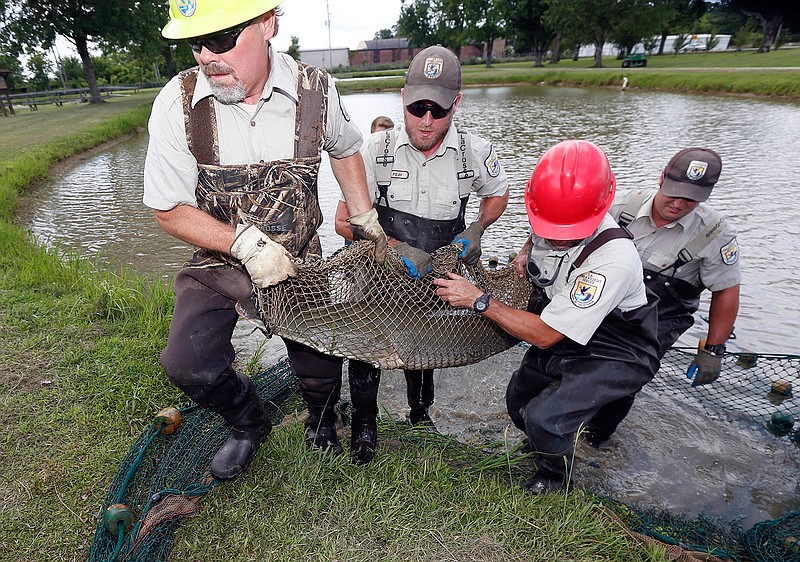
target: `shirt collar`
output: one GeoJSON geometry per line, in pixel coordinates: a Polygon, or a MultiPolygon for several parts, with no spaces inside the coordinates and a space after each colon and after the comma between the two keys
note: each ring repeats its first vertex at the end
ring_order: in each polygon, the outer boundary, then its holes
{"type": "MultiPolygon", "coordinates": [[[[270,73],[262,92],[261,99],[267,101],[276,89],[298,104],[297,93],[298,77],[296,64],[291,67],[285,57],[279,56],[271,43],[269,47],[270,73]]],[[[198,77],[192,101],[192,109],[202,99],[213,95],[208,81],[202,70],[198,70],[198,77]]]]}
{"type": "MultiPolygon", "coordinates": [[[[457,129],[453,121],[451,124],[441,144],[433,155],[429,159],[444,155],[448,149],[458,150],[458,136],[457,129]]],[[[397,146],[407,145],[418,152],[420,152],[411,143],[408,135],[404,125],[400,130],[397,136],[397,146]]]]}

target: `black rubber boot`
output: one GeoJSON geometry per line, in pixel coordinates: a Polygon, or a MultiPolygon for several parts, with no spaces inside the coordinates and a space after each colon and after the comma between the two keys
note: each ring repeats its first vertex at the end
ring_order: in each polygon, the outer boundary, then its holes
{"type": "Polygon", "coordinates": [[[373,459],[377,444],[377,418],[378,410],[377,397],[381,370],[367,363],[351,360],[348,364],[348,375],[351,400],[353,407],[353,420],[351,426],[351,455],[350,459],[353,464],[362,465],[369,463],[373,459]]]}
{"type": "Polygon", "coordinates": [[[312,418],[307,424],[306,435],[306,440],[312,450],[316,450],[331,454],[338,455],[343,453],[343,449],[339,442],[334,423],[312,418]]]}
{"type": "Polygon", "coordinates": [[[210,472],[217,480],[224,481],[234,479],[242,473],[252,460],[255,454],[270,432],[272,425],[266,414],[263,404],[250,378],[242,374],[232,373],[225,381],[211,388],[190,388],[185,390],[198,404],[219,413],[232,428],[232,434],[215,455],[210,464],[210,472]]]}
{"type": "Polygon", "coordinates": [[[544,470],[539,470],[534,474],[532,478],[521,485],[524,490],[533,495],[538,495],[563,491],[566,487],[565,476],[552,474],[548,471],[544,470]]]}
{"type": "Polygon", "coordinates": [[[603,405],[587,425],[586,430],[585,437],[587,444],[594,448],[599,448],[603,442],[607,441],[613,434],[618,426],[628,414],[635,400],[635,396],[633,394],[603,405]]]}
{"type": "Polygon", "coordinates": [[[377,421],[375,415],[368,414],[366,415],[354,415],[351,438],[351,452],[350,459],[353,464],[364,465],[369,463],[373,459],[377,445],[377,421]]]}
{"type": "Polygon", "coordinates": [[[407,385],[407,398],[410,409],[409,416],[409,422],[413,425],[428,426],[433,427],[433,422],[429,416],[428,409],[434,402],[434,393],[433,370],[429,369],[427,370],[408,370],[404,371],[407,385]]]}

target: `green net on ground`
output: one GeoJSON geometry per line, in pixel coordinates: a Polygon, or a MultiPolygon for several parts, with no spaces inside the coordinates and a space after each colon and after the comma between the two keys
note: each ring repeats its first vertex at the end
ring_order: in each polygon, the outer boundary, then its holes
{"type": "MultiPolygon", "coordinates": [[[[230,430],[220,416],[204,409],[191,407],[183,410],[177,430],[171,433],[161,414],[133,445],[117,472],[100,514],[88,560],[94,562],[121,560],[136,562],[158,562],[167,560],[172,549],[175,531],[182,518],[198,515],[201,499],[218,484],[207,471],[211,458],[228,437],[230,430]]],[[[670,559],[683,561],[750,560],[758,562],[800,562],[800,512],[791,513],[778,519],[761,522],[745,533],[705,518],[688,519],[679,515],[636,508],[608,498],[598,498],[598,502],[629,529],[631,538],[650,544],[656,542],[665,548],[670,559]]],[[[693,388],[685,380],[685,370],[693,354],[693,350],[673,349],[665,357],[661,370],[651,385],[657,392],[683,395],[697,400],[713,415],[729,416],[738,423],[746,421],[773,430],[772,413],[775,407],[788,411],[793,420],[797,413],[796,401],[784,385],[779,397],[772,396],[774,380],[797,383],[799,357],[748,354],[743,366],[738,354],[727,354],[723,362],[726,375],[713,385],[693,388]]],[[[532,468],[518,447],[508,452],[490,453],[434,432],[418,430],[383,418],[380,426],[381,438],[393,437],[403,442],[436,446],[453,465],[470,470],[519,470],[519,476],[532,468]]],[[[286,359],[252,378],[276,425],[287,412],[302,408],[296,380],[286,359]]],[[[778,433],[792,438],[798,434],[792,429],[778,433]]]]}
{"type": "MultiPolygon", "coordinates": [[[[131,448],[116,474],[96,527],[95,536],[89,555],[89,562],[124,560],[131,562],[157,562],[166,560],[171,550],[175,527],[181,519],[199,514],[199,500],[218,483],[208,472],[208,467],[215,453],[230,436],[230,428],[219,415],[209,410],[192,406],[183,410],[176,431],[168,433],[160,415],[131,448]]],[[[296,380],[286,359],[252,379],[274,424],[279,424],[286,411],[300,403],[296,380]]]]}

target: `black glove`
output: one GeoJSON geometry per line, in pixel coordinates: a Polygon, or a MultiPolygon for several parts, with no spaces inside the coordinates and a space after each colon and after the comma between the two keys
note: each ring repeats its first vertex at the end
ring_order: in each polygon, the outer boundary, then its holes
{"type": "Polygon", "coordinates": [[[700,350],[688,368],[687,375],[688,380],[694,378],[692,386],[699,386],[716,381],[720,375],[722,357],[706,350],[700,350]]]}
{"type": "Polygon", "coordinates": [[[477,262],[481,255],[481,238],[484,232],[484,228],[476,221],[453,239],[452,244],[463,244],[463,250],[458,254],[458,258],[462,259],[466,264],[473,265],[477,262]]]}
{"type": "Polygon", "coordinates": [[[432,260],[430,254],[420,249],[403,242],[394,246],[394,250],[399,254],[405,266],[407,267],[409,276],[419,279],[430,273],[432,260]]]}

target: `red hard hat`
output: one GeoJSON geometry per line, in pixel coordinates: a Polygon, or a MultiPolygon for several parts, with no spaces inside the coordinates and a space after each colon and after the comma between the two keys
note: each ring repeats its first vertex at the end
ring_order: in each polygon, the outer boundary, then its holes
{"type": "Polygon", "coordinates": [[[586,238],[594,232],[611,206],[616,188],[616,181],[605,154],[597,145],[585,140],[568,140],[554,145],[541,157],[526,187],[524,200],[531,226],[537,236],[553,240],[576,240],[586,238]]]}

